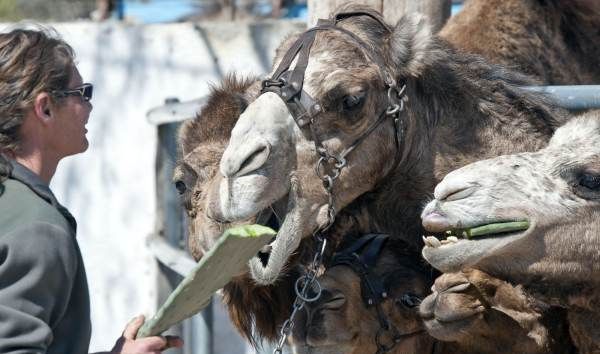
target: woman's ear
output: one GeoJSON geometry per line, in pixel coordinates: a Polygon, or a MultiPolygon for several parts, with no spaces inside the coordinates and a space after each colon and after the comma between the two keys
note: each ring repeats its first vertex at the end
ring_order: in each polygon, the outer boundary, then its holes
{"type": "Polygon", "coordinates": [[[425,66],[429,63],[428,52],[431,46],[432,40],[432,29],[426,16],[418,13],[403,15],[394,28],[390,40],[390,48],[392,61],[397,69],[400,76],[410,76],[415,77],[419,76],[425,66]]]}
{"type": "Polygon", "coordinates": [[[52,115],[53,103],[49,94],[45,92],[42,92],[35,97],[34,104],[34,110],[35,116],[43,122],[49,121],[52,115]]]}

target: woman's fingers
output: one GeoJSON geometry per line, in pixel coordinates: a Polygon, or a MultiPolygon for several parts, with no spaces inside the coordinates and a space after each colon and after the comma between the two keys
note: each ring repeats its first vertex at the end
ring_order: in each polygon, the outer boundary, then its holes
{"type": "Polygon", "coordinates": [[[133,340],[136,336],[138,331],[143,324],[145,320],[145,319],[144,315],[139,315],[132,319],[127,325],[123,333],[123,337],[126,339],[133,340]]]}

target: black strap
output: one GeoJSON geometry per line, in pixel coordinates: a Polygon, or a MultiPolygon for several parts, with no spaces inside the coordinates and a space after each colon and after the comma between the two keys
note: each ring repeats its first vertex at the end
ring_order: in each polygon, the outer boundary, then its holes
{"type": "MultiPolygon", "coordinates": [[[[374,13],[362,12],[349,12],[336,14],[333,20],[328,20],[320,19],[315,27],[309,29],[302,34],[293,44],[283,57],[270,79],[264,81],[272,83],[279,81],[283,73],[289,69],[294,59],[298,55],[298,61],[290,76],[290,80],[289,85],[285,85],[281,90],[284,100],[291,100],[297,95],[301,93],[303,84],[305,71],[308,63],[309,54],[316,35],[316,31],[332,30],[341,32],[350,37],[360,46],[366,57],[378,66],[383,80],[389,86],[395,85],[393,77],[389,72],[386,67],[385,61],[381,55],[355,34],[343,28],[337,26],[337,23],[350,17],[361,16],[368,16],[374,19],[384,27],[389,32],[391,32],[390,28],[383,22],[377,18],[374,13]]],[[[263,83],[263,90],[266,84],[263,83]]]]}
{"type": "Polygon", "coordinates": [[[368,306],[379,305],[387,296],[387,291],[384,287],[382,280],[371,271],[375,266],[383,247],[389,236],[385,234],[368,234],[363,236],[355,242],[349,247],[337,253],[333,257],[331,267],[338,265],[346,265],[355,271],[359,276],[361,280],[361,295],[365,304],[368,306]]]}
{"type": "Polygon", "coordinates": [[[368,16],[376,21],[389,32],[391,33],[392,29],[384,22],[380,18],[375,11],[366,11],[353,11],[337,13],[334,15],[333,22],[336,24],[341,21],[351,17],[360,16],[368,16]]]}

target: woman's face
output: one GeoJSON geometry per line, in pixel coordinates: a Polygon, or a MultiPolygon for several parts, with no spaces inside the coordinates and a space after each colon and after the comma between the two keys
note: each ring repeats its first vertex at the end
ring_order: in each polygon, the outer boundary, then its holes
{"type": "MultiPolygon", "coordinates": [[[[57,100],[52,109],[52,121],[49,132],[48,147],[56,154],[59,159],[68,156],[83,152],[87,150],[89,143],[86,137],[87,130],[85,126],[88,121],[90,113],[93,107],[91,103],[80,96],[67,96],[57,100]]],[[[75,89],[83,84],[82,78],[76,67],[73,67],[70,81],[67,90],[75,89]]]]}

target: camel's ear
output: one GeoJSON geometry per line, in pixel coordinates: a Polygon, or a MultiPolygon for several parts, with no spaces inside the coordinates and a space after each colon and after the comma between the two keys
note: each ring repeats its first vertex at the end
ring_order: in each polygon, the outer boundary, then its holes
{"type": "Polygon", "coordinates": [[[427,53],[432,43],[432,29],[426,16],[414,12],[413,14],[405,15],[398,21],[391,35],[390,42],[391,57],[399,76],[410,76],[415,77],[419,76],[423,69],[427,65],[428,57],[427,53]]]}

